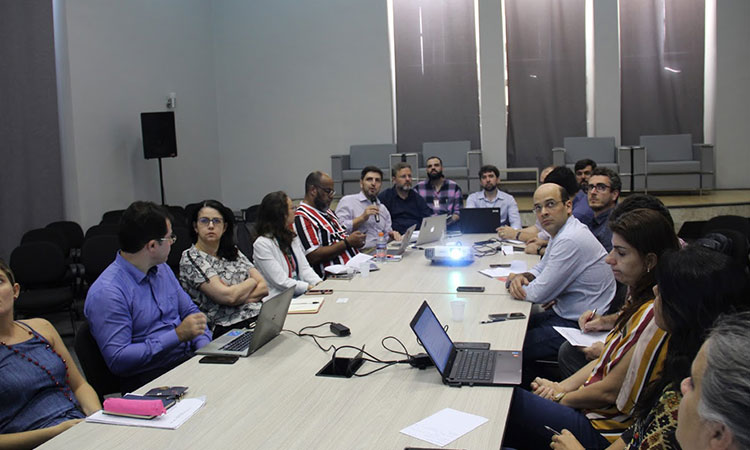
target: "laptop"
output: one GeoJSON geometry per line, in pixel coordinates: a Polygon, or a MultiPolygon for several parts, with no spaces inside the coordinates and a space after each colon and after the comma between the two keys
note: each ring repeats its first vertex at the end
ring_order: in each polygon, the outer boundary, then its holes
{"type": "Polygon", "coordinates": [[[294,287],[290,287],[277,295],[263,302],[254,327],[245,329],[233,329],[196,351],[197,354],[206,355],[230,355],[246,357],[255,352],[278,335],[283,327],[294,292],[294,287]]]}
{"type": "Polygon", "coordinates": [[[495,233],[500,224],[501,215],[500,208],[465,208],[461,210],[459,224],[462,233],[495,233]]]}
{"type": "Polygon", "coordinates": [[[402,255],[408,247],[413,233],[416,227],[416,223],[406,230],[403,236],[400,244],[397,248],[389,249],[387,251],[387,255],[392,256],[402,255]]]}
{"type": "Polygon", "coordinates": [[[423,346],[440,373],[444,384],[455,386],[470,385],[499,385],[504,386],[521,384],[522,356],[522,351],[506,351],[483,349],[457,349],[452,341],[428,304],[425,300],[409,325],[412,329],[423,346]]]}
{"type": "Polygon", "coordinates": [[[441,240],[446,230],[447,215],[438,215],[429,217],[423,218],[416,242],[417,246],[441,240]]]}

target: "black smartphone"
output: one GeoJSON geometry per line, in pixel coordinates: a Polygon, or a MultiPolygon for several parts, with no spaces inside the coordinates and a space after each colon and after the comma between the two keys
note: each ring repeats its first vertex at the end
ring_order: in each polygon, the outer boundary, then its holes
{"type": "Polygon", "coordinates": [[[231,355],[209,355],[205,356],[199,360],[199,363],[208,364],[234,364],[239,358],[239,356],[231,355]]]}
{"type": "Polygon", "coordinates": [[[510,313],[508,317],[509,320],[519,319],[523,319],[526,317],[524,313],[520,312],[512,312],[514,313],[510,313]]]}
{"type": "Polygon", "coordinates": [[[489,314],[488,316],[490,320],[507,320],[522,319],[526,317],[524,313],[520,312],[515,312],[511,313],[499,313],[489,314]]]}
{"type": "Polygon", "coordinates": [[[458,286],[457,288],[457,292],[484,292],[485,288],[482,286],[458,286]]]}
{"type": "Polygon", "coordinates": [[[494,320],[492,321],[499,320],[504,320],[508,319],[509,313],[497,313],[493,314],[488,314],[489,321],[490,320],[494,320]]]}
{"type": "Polygon", "coordinates": [[[513,249],[514,251],[523,252],[525,251],[525,247],[515,246],[513,246],[513,249]]]}
{"type": "Polygon", "coordinates": [[[499,263],[497,264],[490,264],[489,267],[492,268],[510,268],[512,264],[508,263],[499,263]]]}
{"type": "Polygon", "coordinates": [[[304,294],[309,295],[328,295],[333,293],[333,289],[315,289],[313,290],[309,290],[304,294]]]}

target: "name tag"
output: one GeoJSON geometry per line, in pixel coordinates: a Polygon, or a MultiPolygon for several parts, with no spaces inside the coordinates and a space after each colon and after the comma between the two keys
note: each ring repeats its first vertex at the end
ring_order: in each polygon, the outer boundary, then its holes
{"type": "Polygon", "coordinates": [[[440,204],[439,198],[434,198],[433,200],[433,204],[434,208],[439,208],[440,204]]]}

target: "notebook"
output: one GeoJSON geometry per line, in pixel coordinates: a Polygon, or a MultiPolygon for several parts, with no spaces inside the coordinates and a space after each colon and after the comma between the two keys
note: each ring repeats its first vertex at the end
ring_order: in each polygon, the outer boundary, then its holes
{"type": "Polygon", "coordinates": [[[441,240],[446,230],[447,215],[437,215],[439,216],[434,216],[423,218],[419,233],[416,242],[417,246],[441,240]]]}
{"type": "Polygon", "coordinates": [[[246,357],[253,353],[278,335],[283,327],[294,292],[294,287],[290,287],[277,295],[263,302],[259,315],[253,328],[243,329],[233,329],[196,351],[197,354],[206,355],[232,355],[246,357]]]}
{"type": "Polygon", "coordinates": [[[425,300],[410,323],[411,327],[441,375],[443,383],[454,386],[471,385],[517,385],[521,383],[522,356],[521,351],[504,351],[484,349],[457,349],[452,341],[428,304],[425,300]]]}
{"type": "Polygon", "coordinates": [[[394,256],[398,255],[402,255],[407,249],[411,239],[411,237],[416,227],[416,224],[408,228],[403,236],[400,244],[398,248],[392,249],[387,249],[387,255],[394,256]]]}
{"type": "Polygon", "coordinates": [[[500,224],[500,208],[465,208],[461,210],[459,224],[462,233],[495,233],[500,224]]]}

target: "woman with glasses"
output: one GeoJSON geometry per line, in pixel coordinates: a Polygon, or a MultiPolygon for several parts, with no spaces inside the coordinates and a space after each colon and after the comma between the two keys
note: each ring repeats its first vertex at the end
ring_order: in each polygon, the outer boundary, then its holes
{"type": "Polygon", "coordinates": [[[657,380],[666,356],[667,336],[653,322],[654,310],[653,287],[655,283],[655,271],[665,250],[678,250],[679,245],[673,229],[662,215],[652,210],[638,209],[625,214],[611,224],[613,248],[605,261],[611,266],[616,280],[629,286],[629,295],[612,331],[607,336],[601,355],[574,374],[559,383],[537,377],[531,385],[533,392],[515,388],[504,445],[515,449],[548,447],[552,434],[544,426],[558,430],[565,428],[571,430],[587,448],[603,449],[613,443],[632,423],[633,406],[648,385],[657,380]],[[634,370],[629,371],[630,362],[634,360],[634,370]],[[641,351],[636,352],[636,344],[640,345],[641,351]]]}
{"type": "Polygon", "coordinates": [[[233,235],[234,221],[232,211],[216,200],[206,200],[193,210],[191,216],[191,236],[194,243],[191,247],[183,252],[180,264],[180,280],[183,287],[197,305],[206,315],[215,338],[234,328],[244,327],[254,321],[260,310],[260,300],[268,294],[266,282],[246,256],[240,252],[235,244],[233,235]]]}
{"type": "MultiPolygon", "coordinates": [[[[715,411],[696,421],[700,413],[696,408],[705,366],[705,350],[699,351],[713,323],[719,315],[747,308],[748,280],[741,266],[726,255],[700,246],[691,246],[676,252],[666,252],[656,271],[658,284],[655,288],[654,319],[659,328],[669,333],[670,339],[663,371],[659,380],[651,384],[638,400],[635,409],[636,422],[609,449],[662,449],[679,448],[677,441],[685,448],[714,448],[708,444],[715,431],[728,430],[734,437],[722,440],[725,444],[733,441],[748,444],[750,427],[746,425],[748,408],[750,408],[750,356],[746,348],[750,345],[747,314],[741,321],[729,320],[734,324],[743,323],[745,341],[735,349],[723,348],[713,355],[717,360],[713,368],[722,380],[716,379],[709,399],[715,400],[715,411]],[[733,389],[732,375],[722,377],[737,370],[736,374],[742,373],[739,389],[733,389]],[[725,350],[733,353],[734,358],[724,358],[725,350]],[[695,359],[693,370],[695,376],[691,378],[691,362],[695,359]],[[743,392],[739,399],[727,398],[743,392]],[[732,392],[724,397],[723,392],[732,392]]],[[[561,435],[552,437],[551,448],[571,450],[583,448],[570,431],[563,429],[561,435]]],[[[716,445],[715,449],[732,447],[716,445]]],[[[708,347],[713,346],[710,338],[708,347]]]]}
{"type": "Polygon", "coordinates": [[[322,280],[311,267],[308,262],[299,238],[292,230],[295,208],[290,198],[282,190],[265,195],[260,205],[256,225],[259,236],[254,243],[253,248],[254,259],[259,270],[268,283],[271,296],[293,286],[296,295],[300,295],[322,280]]]}
{"type": "Polygon", "coordinates": [[[43,319],[14,320],[14,303],[20,294],[20,286],[15,282],[13,273],[4,261],[0,260],[0,405],[0,448],[34,448],[82,421],[86,415],[93,413],[102,408],[97,394],[82,376],[60,336],[52,324],[43,319]]]}

